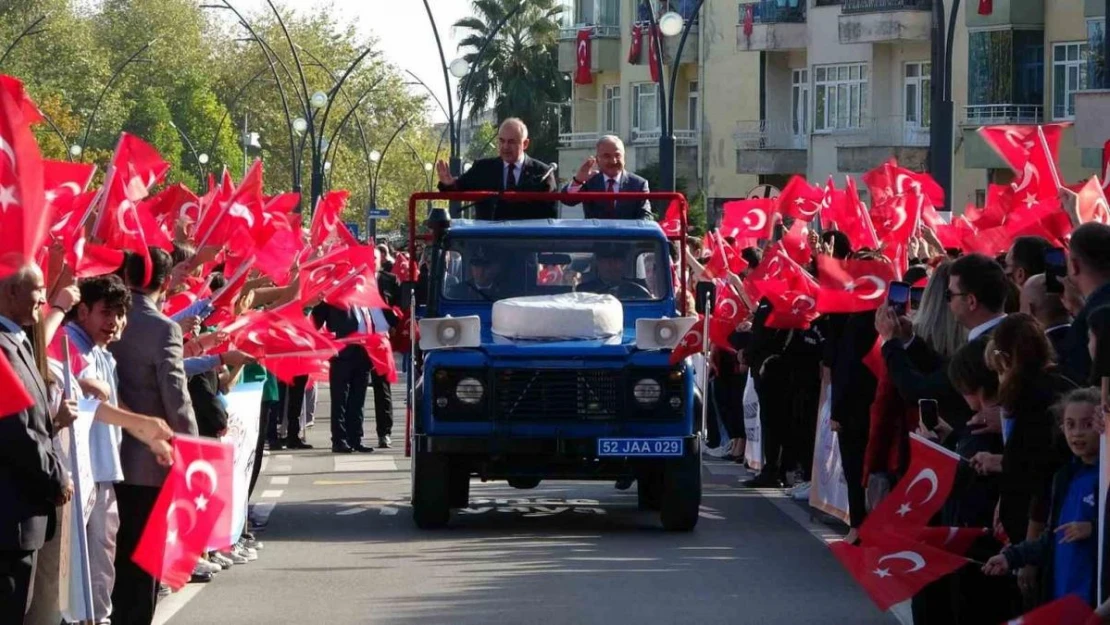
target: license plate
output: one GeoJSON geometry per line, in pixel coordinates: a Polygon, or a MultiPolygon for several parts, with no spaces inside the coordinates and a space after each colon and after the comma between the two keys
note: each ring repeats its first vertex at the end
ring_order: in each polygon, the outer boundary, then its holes
{"type": "Polygon", "coordinates": [[[683,455],[683,446],[681,438],[603,438],[598,440],[598,456],[624,456],[647,457],[679,457],[683,455]]]}

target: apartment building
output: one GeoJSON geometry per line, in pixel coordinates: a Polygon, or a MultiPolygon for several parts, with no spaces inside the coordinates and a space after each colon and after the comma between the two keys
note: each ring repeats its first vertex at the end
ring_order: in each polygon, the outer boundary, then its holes
{"type": "MultiPolygon", "coordinates": [[[[559,159],[560,176],[569,177],[593,151],[598,136],[615,133],[625,141],[627,166],[634,171],[658,162],[661,111],[657,84],[651,80],[646,7],[640,0],[565,0],[564,22],[559,47],[559,70],[574,75],[578,62],[577,37],[582,30],[589,30],[591,84],[574,84],[571,101],[564,108],[559,159]],[[638,63],[629,60],[634,25],[642,25],[645,33],[638,63]]],[[[664,66],[662,74],[669,90],[672,68],[677,65],[673,110],[676,141],[676,176],[687,183],[686,193],[704,191],[712,204],[743,195],[759,182],[754,175],[736,173],[732,133],[736,114],[754,116],[758,111],[758,55],[737,54],[735,47],[736,3],[707,0],[700,15],[694,15],[692,0],[673,0],[656,4],[696,20],[680,57],[676,59],[679,37],[663,37],[664,66]]]]}

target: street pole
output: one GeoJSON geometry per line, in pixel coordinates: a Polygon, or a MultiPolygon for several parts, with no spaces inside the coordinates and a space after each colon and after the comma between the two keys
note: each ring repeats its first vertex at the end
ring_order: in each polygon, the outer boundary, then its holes
{"type": "Polygon", "coordinates": [[[17,36],[0,57],[0,65],[2,65],[12,51],[24,38],[34,36],[45,32],[46,28],[38,29],[38,26],[47,19],[49,13],[40,16],[32,22],[17,36]]]}
{"type": "Polygon", "coordinates": [[[126,67],[132,63],[139,61],[139,56],[144,52],[153,44],[155,40],[151,40],[145,44],[124,61],[113,73],[104,87],[99,94],[89,118],[80,146],[79,154],[84,152],[100,106],[107,92],[126,67]]]}
{"type": "Polygon", "coordinates": [[[242,144],[243,148],[243,175],[245,177],[248,166],[248,150],[249,144],[248,123],[249,113],[244,111],[243,124],[242,144]]]}
{"type": "Polygon", "coordinates": [[[930,142],[929,165],[930,173],[943,190],[948,211],[954,209],[952,181],[952,158],[955,120],[952,93],[952,60],[956,22],[961,0],[951,0],[951,7],[948,13],[947,31],[945,25],[945,4],[943,0],[934,0],[932,12],[931,45],[931,57],[933,77],[931,88],[932,111],[930,125],[930,142]]]}

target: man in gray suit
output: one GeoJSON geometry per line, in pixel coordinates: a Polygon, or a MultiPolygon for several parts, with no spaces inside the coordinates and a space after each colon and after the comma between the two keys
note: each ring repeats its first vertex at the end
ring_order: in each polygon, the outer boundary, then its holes
{"type": "Polygon", "coordinates": [[[76,411],[75,402],[64,402],[53,422],[50,417],[48,390],[36,364],[30,341],[24,329],[39,322],[46,302],[43,274],[37,266],[28,265],[0,283],[0,349],[34,402],[32,406],[16,414],[0,416],[0,623],[22,624],[31,596],[32,581],[35,575],[36,553],[56,531],[56,507],[67,503],[73,495],[73,487],[50,441],[57,427],[64,427],[73,422],[76,411]]]}
{"type": "MultiPolygon", "coordinates": [[[[580,191],[617,193],[624,192],[649,192],[647,180],[624,169],[625,148],[621,139],[613,135],[604,135],[596,143],[596,155],[587,158],[563,191],[572,193],[580,191]]],[[[585,219],[653,219],[650,203],[646,200],[615,200],[610,202],[606,201],[582,201],[585,219]]],[[[566,205],[573,206],[580,202],[564,201],[566,205]]]]}
{"type": "MultiPolygon", "coordinates": [[[[197,427],[189,396],[183,364],[183,339],[180,327],[161,312],[160,305],[171,278],[172,258],[165,251],[153,247],[149,250],[152,268],[149,282],[144,282],[144,263],[141,257],[128,253],[122,276],[132,291],[132,304],[121,339],[108,347],[116,361],[118,377],[122,382],[118,390],[118,401],[132,411],[162,419],[178,434],[197,435],[197,427]]],[[[132,556],[168,472],[144,442],[125,432],[120,450],[124,479],[115,486],[120,521],[117,534],[116,580],[111,599],[113,607],[112,621],[122,623],[151,623],[157,600],[158,582],[132,561],[132,556]]]]}

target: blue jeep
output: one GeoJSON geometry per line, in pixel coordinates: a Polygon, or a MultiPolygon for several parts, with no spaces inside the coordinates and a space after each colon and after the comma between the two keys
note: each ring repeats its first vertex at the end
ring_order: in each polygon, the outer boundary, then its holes
{"type": "Polygon", "coordinates": [[[701,495],[701,418],[695,404],[693,369],[687,360],[671,366],[671,352],[695,321],[680,314],[672,284],[672,260],[668,238],[655,222],[612,220],[537,220],[509,222],[456,221],[441,225],[431,238],[418,309],[420,344],[412,394],[412,501],[415,523],[420,528],[438,528],[448,523],[451,509],[468,507],[470,479],[503,480],[520,489],[533,488],[546,479],[636,481],[640,509],[659,510],[664,528],[689,532],[697,524],[701,495]]]}

